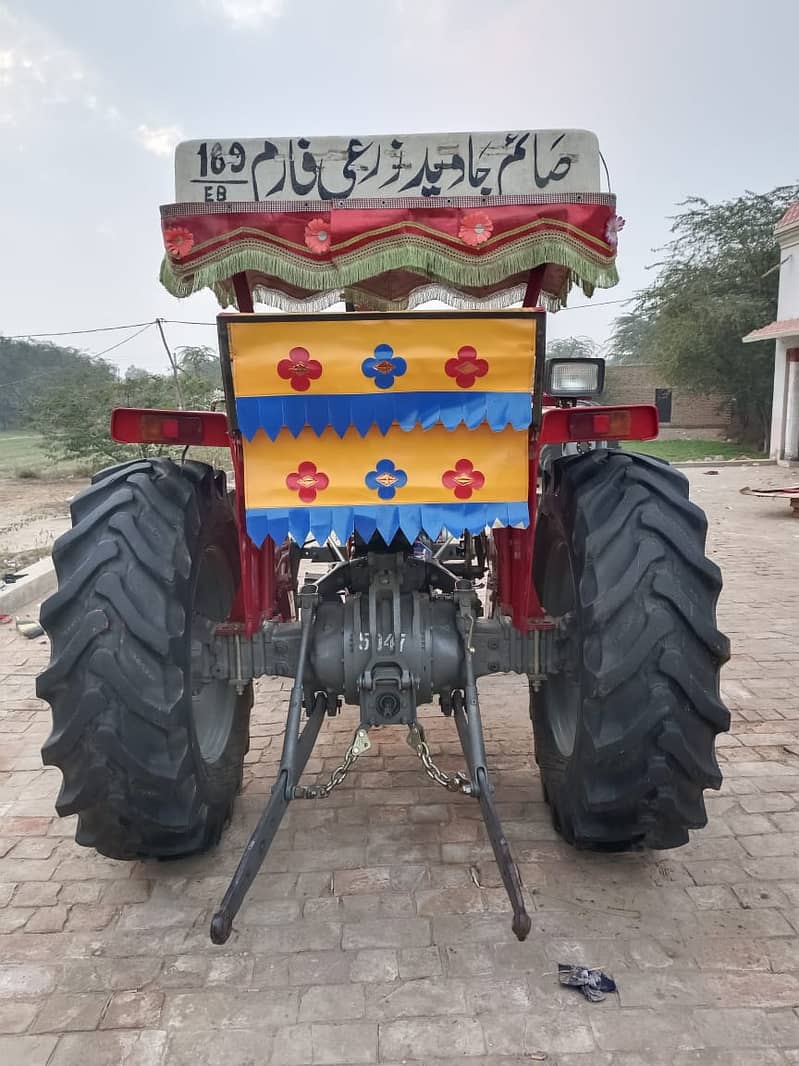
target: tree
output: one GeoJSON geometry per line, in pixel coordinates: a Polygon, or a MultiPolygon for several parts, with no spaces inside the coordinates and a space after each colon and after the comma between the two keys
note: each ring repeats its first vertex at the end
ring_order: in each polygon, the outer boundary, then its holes
{"type": "Polygon", "coordinates": [[[636,312],[652,322],[651,344],[656,362],[670,381],[699,393],[717,393],[730,398],[741,436],[763,443],[767,437],[771,405],[773,370],[773,343],[742,344],[742,336],[776,318],[779,252],[773,233],[774,226],[789,205],[799,199],[799,185],[789,185],[761,194],[746,191],[741,197],[715,204],[694,196],[680,205],[684,210],[673,219],[672,240],[664,247],[655,282],[636,297],[636,312]]]}
{"type": "Polygon", "coordinates": [[[614,322],[610,339],[608,343],[608,360],[616,364],[637,364],[650,362],[654,359],[653,336],[653,319],[641,313],[632,312],[619,315],[614,322]]]}
{"type": "MultiPolygon", "coordinates": [[[[44,437],[48,454],[54,459],[78,459],[95,468],[133,458],[168,454],[177,456],[181,450],[155,444],[124,445],[111,441],[109,429],[111,412],[116,407],[173,409],[176,405],[174,380],[171,374],[156,374],[131,366],[121,378],[114,367],[103,361],[82,356],[77,368],[64,375],[42,390],[29,406],[30,422],[44,437]]],[[[210,349],[184,349],[177,361],[184,401],[188,409],[209,409],[222,380],[218,359],[210,349]]]]}
{"type": "Polygon", "coordinates": [[[116,406],[165,407],[173,401],[168,379],[161,376],[146,373],[118,378],[114,367],[100,360],[86,360],[86,364],[41,392],[32,402],[29,409],[31,426],[42,434],[48,455],[53,459],[77,459],[94,468],[142,455],[159,454],[159,448],[150,445],[132,446],[121,445],[111,440],[109,431],[111,410],[116,406]]]}
{"type": "Polygon", "coordinates": [[[125,380],[132,381],[140,380],[148,376],[148,372],[142,368],[132,365],[126,369],[124,376],[125,380]]]}
{"type": "Polygon", "coordinates": [[[210,407],[217,393],[221,392],[223,386],[219,356],[213,349],[205,346],[185,347],[177,349],[176,355],[183,399],[186,408],[205,408],[210,407]]]}
{"type": "Polygon", "coordinates": [[[215,387],[221,387],[221,371],[219,357],[214,350],[206,346],[198,346],[192,347],[186,346],[177,349],[176,353],[179,370],[187,376],[207,381],[215,387]]]}
{"type": "Polygon", "coordinates": [[[0,337],[0,430],[24,429],[27,425],[27,410],[31,400],[57,380],[64,380],[81,367],[86,357],[76,350],[49,343],[41,343],[29,340],[0,337]]]}
{"type": "Polygon", "coordinates": [[[585,336],[578,336],[551,340],[547,345],[547,357],[560,359],[573,358],[596,358],[599,354],[599,346],[592,338],[585,336]]]}

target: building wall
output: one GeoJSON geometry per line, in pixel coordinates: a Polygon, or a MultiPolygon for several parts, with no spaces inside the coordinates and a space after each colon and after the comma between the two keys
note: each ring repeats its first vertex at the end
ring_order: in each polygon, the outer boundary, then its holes
{"type": "MultiPolygon", "coordinates": [[[[781,461],[786,455],[786,450],[790,454],[793,442],[787,442],[786,431],[788,422],[789,364],[787,360],[787,350],[796,345],[794,340],[778,339],[776,343],[770,447],[770,457],[781,461]]],[[[781,258],[779,282],[777,320],[786,320],[799,317],[799,230],[792,227],[788,232],[779,235],[781,258]]]]}
{"type": "Polygon", "coordinates": [[[688,392],[685,388],[671,385],[656,368],[648,364],[631,364],[614,366],[611,362],[606,368],[604,400],[610,403],[640,403],[655,404],[655,389],[672,388],[672,414],[670,422],[661,422],[673,428],[713,428],[725,430],[730,427],[730,415],[729,404],[723,397],[711,395],[701,396],[688,392]]]}
{"type": "Polygon", "coordinates": [[[787,417],[788,375],[789,366],[787,359],[787,342],[782,339],[777,339],[776,343],[770,442],[770,458],[778,460],[784,458],[785,448],[785,433],[787,417]]]}
{"type": "Polygon", "coordinates": [[[777,319],[791,319],[799,316],[799,228],[791,227],[788,231],[780,234],[781,263],[780,265],[777,319]]]}

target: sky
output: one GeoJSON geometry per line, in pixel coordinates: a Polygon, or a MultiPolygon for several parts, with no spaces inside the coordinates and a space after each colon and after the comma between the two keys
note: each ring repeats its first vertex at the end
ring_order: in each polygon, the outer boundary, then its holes
{"type": "MultiPolygon", "coordinates": [[[[160,287],[158,273],[162,251],[158,206],[173,199],[172,152],[179,139],[556,128],[587,128],[597,132],[625,224],[619,251],[620,286],[597,292],[591,304],[575,293],[570,308],[548,318],[549,337],[587,335],[604,344],[623,301],[647,284],[677,203],[692,194],[718,200],[799,180],[799,93],[795,58],[799,31],[798,0],[490,0],[134,0],[0,0],[0,332],[8,336],[95,328],[162,318],[212,323],[218,307],[207,292],[179,302],[160,287]]],[[[117,365],[167,368],[157,331],[150,329],[105,355],[117,365]]],[[[134,334],[132,330],[55,339],[97,354],[134,334]]],[[[212,326],[166,326],[171,345],[215,343],[212,326]]]]}

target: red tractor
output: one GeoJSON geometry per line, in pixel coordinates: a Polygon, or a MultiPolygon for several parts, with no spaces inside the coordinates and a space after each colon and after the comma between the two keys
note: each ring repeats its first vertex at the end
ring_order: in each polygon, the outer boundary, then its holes
{"type": "Polygon", "coordinates": [[[717,681],[729,647],[714,621],[721,574],[705,555],[706,518],[689,499],[686,478],[667,464],[618,446],[658,435],[654,406],[601,406],[603,362],[545,359],[545,317],[578,284],[586,294],[614,283],[618,220],[614,196],[600,190],[597,138],[583,131],[514,131],[498,133],[184,143],[176,151],[176,202],[161,209],[166,250],[161,281],[178,297],[209,286],[231,311],[218,316],[227,412],[116,410],[110,428],[115,440],[182,446],[182,459],[137,459],[100,472],[72,505],[73,527],[54,547],[59,589],[41,608],[53,653],[37,689],[53,708],[53,729],[42,756],[64,774],[57,812],[78,815],[77,841],[115,858],[170,857],[201,851],[218,842],[241,786],[254,677],[293,677],[281,761],[270,799],[211,926],[213,942],[224,942],[290,801],[324,799],[366,748],[374,726],[402,725],[432,780],[478,800],[513,911],[513,931],[522,940],[530,930],[518,873],[498,818],[482,733],[477,678],[496,672],[527,674],[537,762],[556,828],[577,848],[679,847],[706,819],[702,790],[721,785],[713,738],[730,724],[717,681]],[[345,704],[359,707],[352,742],[329,782],[305,785],[300,778],[325,718],[345,704]],[[436,766],[416,710],[435,699],[456,725],[467,772],[448,775],[436,766]],[[192,445],[229,447],[233,477],[186,456],[192,445]],[[326,564],[322,576],[304,577],[307,559],[326,564]],[[457,310],[414,311],[434,298],[457,310]],[[286,313],[254,314],[256,300],[286,313]]]}

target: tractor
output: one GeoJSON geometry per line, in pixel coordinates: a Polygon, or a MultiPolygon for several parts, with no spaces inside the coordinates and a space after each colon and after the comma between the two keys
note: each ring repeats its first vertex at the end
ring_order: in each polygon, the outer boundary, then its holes
{"type": "Polygon", "coordinates": [[[574,847],[608,850],[678,847],[707,820],[702,791],[722,784],[713,741],[730,723],[719,693],[719,671],[730,650],[714,619],[721,572],[705,555],[706,517],[689,499],[687,478],[666,463],[621,446],[659,434],[654,405],[602,405],[603,360],[546,358],[546,314],[562,306],[575,285],[587,295],[615,284],[619,218],[613,193],[602,191],[598,139],[582,130],[517,130],[488,133],[190,141],[175,149],[175,202],[162,207],[163,285],[178,298],[210,287],[219,300],[218,332],[225,411],[116,409],[110,427],[115,441],[172,446],[179,458],[136,459],[102,470],[71,504],[72,527],[53,547],[58,586],[40,613],[53,650],[36,690],[52,707],[53,727],[42,756],[64,775],[56,811],[77,817],[76,842],[118,859],[182,857],[217,845],[241,789],[255,677],[293,678],[277,775],[265,808],[210,926],[211,941],[224,944],[290,802],[323,801],[370,746],[370,730],[400,725],[428,775],[443,787],[477,801],[522,941],[531,929],[519,873],[501,825],[483,735],[477,679],[500,671],[527,675],[536,760],[554,826],[574,847]],[[353,714],[352,741],[328,781],[304,781],[302,776],[326,716],[353,714]],[[453,722],[465,759],[464,773],[439,769],[416,712],[434,700],[453,722]],[[232,476],[190,457],[191,447],[229,448],[232,476]]]}

